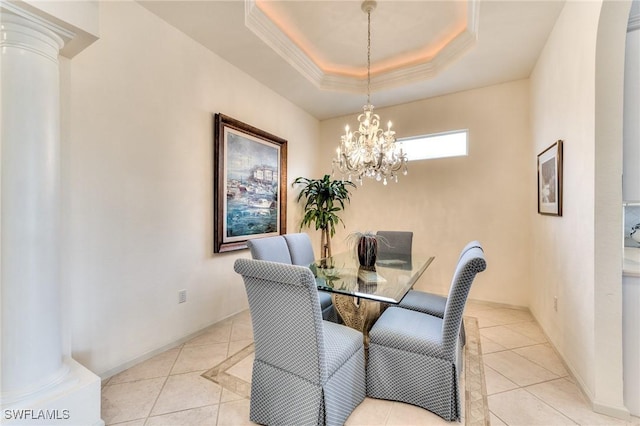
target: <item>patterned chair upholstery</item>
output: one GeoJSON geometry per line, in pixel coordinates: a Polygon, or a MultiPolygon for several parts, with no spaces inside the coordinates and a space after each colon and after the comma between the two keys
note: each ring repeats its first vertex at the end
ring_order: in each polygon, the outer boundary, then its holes
{"type": "MultiPolygon", "coordinates": [[[[443,296],[431,293],[414,290],[410,290],[400,302],[400,307],[425,313],[442,318],[443,319],[447,298],[443,296]]],[[[472,241],[465,246],[461,252],[458,261],[458,265],[462,260],[463,255],[470,249],[474,247],[482,247],[478,241],[472,241]]],[[[461,324],[460,335],[462,346],[466,343],[464,324],[461,324]]]]}
{"type": "Polygon", "coordinates": [[[250,421],[266,425],[343,425],[351,412],[365,399],[365,359],[362,333],[341,325],[322,320],[314,276],[308,267],[271,262],[237,258],[233,269],[242,276],[247,292],[254,333],[255,353],[252,376],[250,410],[250,421]]]}
{"type": "Polygon", "coordinates": [[[462,363],[462,348],[458,337],[464,308],[469,291],[476,274],[487,269],[482,247],[477,245],[464,252],[455,271],[442,318],[398,307],[390,307],[381,316],[371,329],[367,373],[367,395],[376,398],[399,401],[419,406],[433,412],[448,421],[459,420],[461,415],[459,380],[462,363]]]}
{"type": "MultiPolygon", "coordinates": [[[[294,265],[308,266],[315,262],[315,257],[309,236],[305,233],[293,233],[283,235],[289,250],[291,260],[294,265]]],[[[339,318],[333,305],[331,295],[323,291],[319,291],[318,293],[321,306],[323,319],[338,323],[339,318]]]]}

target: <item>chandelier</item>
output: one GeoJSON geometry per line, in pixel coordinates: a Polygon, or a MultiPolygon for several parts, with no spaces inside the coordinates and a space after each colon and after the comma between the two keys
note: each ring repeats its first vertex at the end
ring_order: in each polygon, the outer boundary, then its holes
{"type": "Polygon", "coordinates": [[[375,9],[377,2],[373,0],[365,0],[362,4],[361,8],[368,16],[367,51],[367,104],[363,107],[364,112],[358,116],[358,126],[356,131],[351,132],[347,124],[339,146],[336,151],[336,157],[332,160],[334,174],[338,171],[343,177],[347,176],[350,181],[354,175],[361,185],[363,184],[363,177],[374,178],[386,185],[389,179],[397,180],[397,174],[401,169],[403,174],[407,175],[407,157],[400,146],[396,145],[395,131],[391,130],[392,124],[389,120],[386,131],[380,127],[380,117],[373,112],[374,107],[370,102],[371,60],[371,12],[375,9]]]}

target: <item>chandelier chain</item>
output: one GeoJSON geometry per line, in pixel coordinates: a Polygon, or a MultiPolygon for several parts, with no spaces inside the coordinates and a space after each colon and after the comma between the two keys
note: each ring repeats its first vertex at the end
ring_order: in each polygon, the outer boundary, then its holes
{"type": "Polygon", "coordinates": [[[370,104],[370,82],[371,78],[370,74],[371,74],[370,70],[371,66],[371,10],[369,9],[367,13],[368,19],[368,23],[367,44],[368,48],[367,49],[367,104],[370,104]]]}

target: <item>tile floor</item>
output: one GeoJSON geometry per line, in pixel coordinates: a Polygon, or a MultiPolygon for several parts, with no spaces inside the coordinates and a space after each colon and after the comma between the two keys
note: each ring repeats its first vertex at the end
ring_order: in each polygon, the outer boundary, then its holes
{"type": "MultiPolygon", "coordinates": [[[[106,380],[102,392],[102,417],[107,425],[146,426],[157,425],[240,425],[251,424],[248,419],[249,401],[202,377],[202,373],[253,342],[249,313],[245,311],[208,329],[196,338],[156,356],[106,380]]],[[[640,418],[633,417],[630,423],[592,412],[562,363],[546,340],[545,336],[528,311],[507,308],[470,301],[464,315],[476,317],[479,323],[491,425],[629,425],[640,426],[640,418]]],[[[350,416],[346,425],[434,425],[449,424],[426,410],[406,404],[367,398],[350,416]]],[[[235,365],[228,372],[250,382],[251,361],[247,359],[235,365]]]]}

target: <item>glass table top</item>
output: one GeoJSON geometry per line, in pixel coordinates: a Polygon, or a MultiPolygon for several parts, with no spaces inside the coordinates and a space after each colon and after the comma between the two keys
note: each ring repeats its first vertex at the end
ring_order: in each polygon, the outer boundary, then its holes
{"type": "Polygon", "coordinates": [[[354,250],[337,254],[331,257],[318,260],[310,266],[315,276],[318,289],[324,291],[369,299],[393,304],[397,304],[413,286],[418,279],[435,258],[416,254],[388,256],[382,259],[378,258],[374,268],[370,270],[360,267],[354,250]]]}

